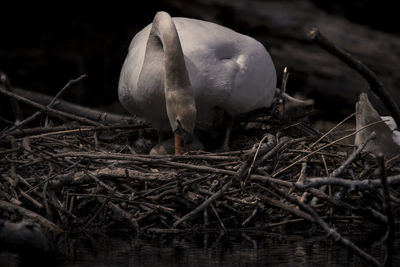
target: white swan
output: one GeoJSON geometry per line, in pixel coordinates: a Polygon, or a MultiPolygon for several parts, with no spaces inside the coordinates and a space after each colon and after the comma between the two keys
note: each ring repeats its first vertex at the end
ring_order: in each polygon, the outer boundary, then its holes
{"type": "Polygon", "coordinates": [[[373,107],[369,101],[366,93],[360,93],[360,100],[356,104],[356,128],[357,132],[354,140],[355,145],[359,145],[365,141],[374,130],[376,134],[375,139],[370,141],[367,145],[365,149],[373,154],[382,153],[388,158],[391,158],[396,155],[400,154],[400,132],[396,130],[397,126],[392,117],[384,116],[381,117],[377,111],[373,107]]]}
{"type": "MultiPolygon", "coordinates": [[[[233,116],[263,107],[269,107],[273,100],[276,89],[276,73],[274,65],[269,54],[261,43],[250,37],[238,33],[225,27],[209,22],[186,18],[171,18],[167,12],[158,12],[152,23],[135,35],[129,47],[129,51],[122,68],[119,83],[119,99],[123,106],[130,112],[149,121],[158,129],[166,129],[170,126],[175,134],[175,143],[179,148],[182,137],[191,135],[195,126],[201,129],[210,129],[216,121],[221,121],[224,112],[233,116]]],[[[181,147],[175,153],[182,153],[181,147]]]]}

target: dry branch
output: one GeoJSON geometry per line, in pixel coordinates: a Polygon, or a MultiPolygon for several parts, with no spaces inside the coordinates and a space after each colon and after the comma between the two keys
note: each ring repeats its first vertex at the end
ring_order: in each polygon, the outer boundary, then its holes
{"type": "Polygon", "coordinates": [[[17,212],[28,218],[32,219],[38,223],[43,227],[49,231],[57,234],[63,232],[63,229],[61,228],[57,225],[38,214],[24,208],[2,200],[0,200],[0,208],[6,210],[10,212],[17,212]]]}
{"type": "Polygon", "coordinates": [[[392,205],[391,203],[389,189],[386,174],[386,170],[384,162],[384,158],[382,154],[377,155],[377,163],[379,167],[381,185],[382,187],[384,201],[383,202],[383,209],[386,216],[388,220],[388,223],[386,231],[386,248],[384,262],[384,266],[392,266],[393,248],[393,244],[395,232],[395,223],[392,210],[392,205]]]}
{"type": "Polygon", "coordinates": [[[390,112],[395,121],[397,125],[400,125],[400,110],[398,106],[391,96],[385,91],[383,84],[373,71],[372,71],[366,66],[362,62],[355,58],[349,53],[340,48],[325,37],[319,30],[314,28],[309,31],[309,36],[311,40],[312,40],[326,50],[336,56],[352,68],[354,69],[368,81],[370,88],[381,100],[385,105],[390,112]]]}
{"type": "Polygon", "coordinates": [[[174,229],[175,228],[180,224],[185,221],[199,212],[203,210],[207,207],[214,201],[220,197],[230,186],[232,183],[232,181],[228,181],[220,190],[215,193],[200,205],[190,212],[181,218],[176,221],[173,225],[174,229]]]}
{"type": "Polygon", "coordinates": [[[4,94],[17,100],[25,103],[29,105],[44,111],[53,116],[80,122],[84,124],[96,126],[103,126],[103,124],[94,121],[89,119],[64,112],[48,107],[47,107],[24,97],[8,91],[0,85],[0,93],[4,94]]]}
{"type": "MultiPolygon", "coordinates": [[[[67,89],[72,85],[78,82],[87,76],[85,75],[81,75],[81,76],[75,79],[70,80],[54,97],[46,107],[48,108],[52,108],[54,106],[55,102],[64,92],[67,89]]],[[[34,120],[39,116],[46,110],[42,109],[43,110],[39,111],[36,112],[32,115],[24,120],[22,120],[15,125],[8,129],[7,130],[5,134],[14,130],[17,128],[21,128],[28,123],[34,120]]],[[[14,101],[16,100],[14,99],[13,99],[14,101]]]]}

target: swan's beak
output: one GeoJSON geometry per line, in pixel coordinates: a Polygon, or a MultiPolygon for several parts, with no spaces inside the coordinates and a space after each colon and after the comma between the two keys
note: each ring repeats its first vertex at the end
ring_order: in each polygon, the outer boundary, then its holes
{"type": "Polygon", "coordinates": [[[175,150],[175,154],[180,155],[181,155],[184,153],[184,149],[186,145],[191,143],[193,140],[193,134],[184,129],[180,121],[178,119],[177,122],[178,126],[174,131],[174,140],[175,150]]]}
{"type": "Polygon", "coordinates": [[[175,153],[177,155],[182,155],[184,152],[184,136],[183,136],[179,134],[175,133],[174,135],[174,139],[175,153]]]}

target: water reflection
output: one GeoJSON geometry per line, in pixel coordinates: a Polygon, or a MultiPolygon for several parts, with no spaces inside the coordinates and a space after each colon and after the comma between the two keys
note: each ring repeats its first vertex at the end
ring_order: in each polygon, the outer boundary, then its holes
{"type": "MultiPolygon", "coordinates": [[[[122,266],[187,266],[191,267],[204,266],[344,266],[363,266],[367,265],[351,252],[332,241],[321,237],[306,238],[298,236],[263,235],[263,237],[240,233],[242,234],[208,234],[196,236],[179,236],[171,237],[167,236],[154,238],[133,238],[125,237],[103,238],[82,238],[70,240],[65,247],[65,252],[68,256],[67,260],[56,266],[69,267],[80,266],[84,267],[95,266],[101,267],[122,266]]],[[[17,266],[16,259],[3,253],[0,259],[0,266],[17,266]]],[[[383,249],[371,248],[372,253],[382,259],[383,255],[383,249]]],[[[400,255],[395,255],[394,262],[400,263],[400,255]]]]}

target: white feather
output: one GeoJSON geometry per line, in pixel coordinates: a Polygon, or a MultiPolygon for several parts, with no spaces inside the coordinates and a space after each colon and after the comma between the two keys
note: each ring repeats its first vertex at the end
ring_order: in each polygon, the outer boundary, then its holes
{"type": "MultiPolygon", "coordinates": [[[[212,126],[213,122],[220,119],[221,114],[220,109],[231,115],[235,115],[271,105],[275,93],[277,76],[274,65],[269,54],[261,43],[250,37],[243,35],[225,27],[209,22],[186,18],[173,18],[180,40],[188,73],[194,94],[197,111],[196,127],[207,128],[212,126]]],[[[155,62],[153,71],[145,77],[140,77],[146,51],[146,45],[152,25],[150,24],[137,34],[133,39],[130,45],[128,54],[121,72],[119,84],[119,98],[124,107],[132,113],[150,121],[156,127],[165,129],[169,126],[165,103],[163,73],[163,62],[155,62]],[[138,86],[139,78],[146,81],[146,86],[138,86]]]]}

